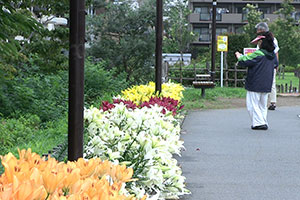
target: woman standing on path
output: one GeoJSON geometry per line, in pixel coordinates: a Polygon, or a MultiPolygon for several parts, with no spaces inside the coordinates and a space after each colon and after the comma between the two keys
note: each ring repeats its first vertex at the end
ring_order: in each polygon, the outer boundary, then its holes
{"type": "Polygon", "coordinates": [[[247,92],[246,102],[248,111],[251,119],[252,124],[251,128],[257,130],[268,130],[267,113],[268,93],[270,93],[272,85],[274,73],[274,68],[278,65],[278,61],[274,53],[274,49],[275,49],[272,35],[267,32],[256,37],[251,43],[258,42],[259,49],[251,54],[247,55],[243,55],[237,51],[235,54],[238,60],[238,65],[243,66],[248,68],[247,73],[245,88],[247,92]]]}
{"type": "MultiPolygon", "coordinates": [[[[273,82],[272,84],[271,93],[269,94],[270,100],[270,106],[267,108],[270,110],[275,110],[276,106],[277,99],[276,84],[276,74],[278,67],[278,65],[274,70],[273,82]]],[[[256,30],[256,34],[259,35],[266,32],[270,32],[269,29],[269,28],[266,22],[260,22],[255,26],[256,30]]],[[[279,62],[278,52],[280,48],[279,48],[277,39],[273,36],[274,48],[275,46],[274,52],[276,55],[278,62],[279,62]]],[[[256,48],[259,49],[259,47],[256,48]]]]}

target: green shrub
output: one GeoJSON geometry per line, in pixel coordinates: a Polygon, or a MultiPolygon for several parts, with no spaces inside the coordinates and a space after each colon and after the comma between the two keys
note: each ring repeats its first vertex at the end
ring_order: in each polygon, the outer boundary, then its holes
{"type": "MultiPolygon", "coordinates": [[[[27,113],[39,116],[42,122],[45,122],[61,118],[68,108],[68,71],[61,71],[54,74],[33,73],[33,76],[28,73],[20,74],[12,80],[3,80],[0,85],[0,113],[2,113],[4,117],[11,117],[18,118],[27,113]]],[[[118,74],[113,70],[108,71],[104,69],[105,62],[93,63],[86,60],[85,71],[85,99],[86,105],[89,105],[97,103],[102,100],[108,100],[113,96],[119,94],[121,90],[125,89],[129,86],[126,80],[126,74],[118,74]]]]}
{"type": "MultiPolygon", "coordinates": [[[[18,149],[26,149],[31,148],[33,152],[35,152],[42,156],[49,153],[49,151],[61,144],[66,148],[67,135],[68,129],[67,116],[64,116],[60,119],[56,119],[56,121],[51,121],[46,123],[41,126],[40,120],[38,116],[29,114],[16,119],[6,119],[4,118],[0,119],[0,155],[4,155],[11,151],[16,157],[18,154],[18,149]]],[[[63,151],[57,151],[55,155],[52,155],[62,160],[65,155],[65,150],[63,151]]],[[[0,174],[3,173],[3,168],[0,161],[0,174]]]]}
{"type": "MultiPolygon", "coordinates": [[[[228,34],[228,47],[227,58],[228,68],[230,69],[234,69],[235,63],[236,65],[237,60],[235,56],[235,52],[238,51],[241,53],[243,53],[243,49],[246,48],[251,48],[256,47],[251,44],[250,43],[251,40],[247,34],[228,34]]],[[[245,72],[238,72],[237,74],[237,78],[240,79],[246,78],[244,77],[246,76],[245,72]]],[[[230,80],[234,78],[234,72],[230,72],[228,75],[230,80]]],[[[239,87],[243,87],[244,85],[244,83],[242,82],[238,82],[237,86],[239,87]]],[[[229,86],[233,86],[234,84],[234,82],[232,80],[230,83],[229,81],[229,86]]],[[[220,56],[217,56],[218,63],[219,63],[220,60],[220,56]]],[[[220,73],[216,73],[216,77],[220,77],[220,73]]],[[[240,67],[238,66],[239,69],[244,69],[246,68],[240,67]]],[[[220,64],[218,64],[216,65],[220,66],[220,64]]]]}
{"type": "Polygon", "coordinates": [[[39,128],[40,120],[38,116],[34,115],[25,115],[27,116],[23,116],[18,119],[1,119],[0,122],[0,142],[1,144],[0,149],[1,155],[8,152],[8,148],[9,149],[17,145],[22,144],[38,132],[39,128]]]}
{"type": "MultiPolygon", "coordinates": [[[[300,68],[300,67],[290,66],[285,66],[284,69],[285,72],[293,72],[293,73],[298,70],[299,72],[300,68]]],[[[282,67],[281,65],[280,67],[282,67]]]]}
{"type": "Polygon", "coordinates": [[[228,34],[228,48],[227,57],[227,61],[229,68],[233,68],[237,60],[235,56],[235,52],[238,51],[241,53],[243,53],[243,49],[246,48],[250,47],[254,47],[254,46],[250,44],[250,39],[248,35],[246,34],[228,34]]]}
{"type": "Polygon", "coordinates": [[[6,119],[4,118],[0,120],[0,140],[1,144],[0,149],[0,155],[3,155],[9,152],[16,154],[18,149],[30,148],[34,151],[41,155],[46,153],[54,147],[66,141],[68,128],[67,118],[65,115],[63,118],[48,122],[42,126],[41,122],[38,116],[29,114],[16,119],[6,119]]]}
{"type": "Polygon", "coordinates": [[[12,80],[6,81],[1,84],[0,89],[0,111],[4,117],[9,117],[13,116],[17,118],[23,115],[28,113],[36,115],[44,122],[59,118],[67,111],[68,83],[67,71],[63,71],[58,73],[57,75],[47,75],[39,74],[31,76],[25,77],[20,76],[16,77],[12,80]]]}
{"type": "Polygon", "coordinates": [[[195,60],[199,60],[197,61],[205,63],[206,61],[210,61],[211,57],[211,52],[209,47],[205,47],[197,46],[194,45],[190,47],[190,51],[192,55],[192,59],[195,60]]]}
{"type": "Polygon", "coordinates": [[[101,100],[107,100],[111,98],[111,97],[115,95],[120,94],[121,90],[125,89],[129,86],[127,82],[126,81],[126,75],[124,74],[116,74],[116,72],[112,70],[108,71],[104,70],[105,62],[92,63],[91,61],[86,61],[85,68],[85,100],[88,105],[98,103],[100,99],[101,100]]]}

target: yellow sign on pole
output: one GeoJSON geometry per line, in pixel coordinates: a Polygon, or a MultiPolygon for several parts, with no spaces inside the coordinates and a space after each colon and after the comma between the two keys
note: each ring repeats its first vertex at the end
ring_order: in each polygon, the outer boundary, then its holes
{"type": "Polygon", "coordinates": [[[224,51],[227,52],[228,50],[228,36],[217,36],[217,51],[222,51],[220,52],[224,51]]]}

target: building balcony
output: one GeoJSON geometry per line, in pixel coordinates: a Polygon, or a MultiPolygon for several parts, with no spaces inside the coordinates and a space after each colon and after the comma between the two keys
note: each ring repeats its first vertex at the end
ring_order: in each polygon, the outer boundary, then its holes
{"type": "MultiPolygon", "coordinates": [[[[225,13],[227,14],[223,14],[217,15],[216,23],[220,24],[224,23],[225,24],[242,24],[244,23],[243,19],[243,15],[239,13],[225,13]]],[[[203,14],[195,13],[191,13],[189,17],[189,21],[191,24],[196,23],[211,23],[211,18],[210,14],[203,14]]]]}
{"type": "Polygon", "coordinates": [[[264,14],[264,18],[266,19],[270,19],[271,22],[275,20],[277,17],[278,19],[278,15],[274,14],[264,14]]]}
{"type": "MultiPolygon", "coordinates": [[[[247,23],[246,15],[244,15],[240,13],[227,13],[219,15],[217,17],[216,23],[219,24],[243,24],[247,23]]],[[[196,23],[211,23],[211,16],[208,14],[191,13],[189,17],[189,20],[191,24],[196,23]]],[[[267,19],[268,18],[271,22],[275,20],[278,16],[279,15],[273,14],[264,14],[263,18],[267,19]]]]}
{"type": "Polygon", "coordinates": [[[243,15],[240,13],[225,13],[227,14],[222,14],[222,20],[220,21],[221,23],[234,24],[240,24],[244,22],[243,19],[243,15]]]}
{"type": "Polygon", "coordinates": [[[197,41],[204,42],[210,42],[211,40],[211,35],[209,34],[202,34],[199,36],[199,40],[197,41]]]}
{"type": "MultiPolygon", "coordinates": [[[[210,15],[212,14],[206,13],[191,13],[189,17],[190,23],[197,23],[202,22],[207,23],[211,23],[212,16],[210,15]]],[[[217,22],[222,20],[222,16],[221,14],[217,14],[216,19],[217,22]]]]}
{"type": "Polygon", "coordinates": [[[192,23],[199,23],[200,21],[200,13],[191,13],[189,16],[189,22],[192,23]]]}

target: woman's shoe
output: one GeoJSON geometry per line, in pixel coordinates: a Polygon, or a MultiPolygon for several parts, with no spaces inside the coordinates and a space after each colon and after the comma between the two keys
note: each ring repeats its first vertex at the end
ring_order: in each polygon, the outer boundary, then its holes
{"type": "Polygon", "coordinates": [[[268,110],[275,110],[276,106],[275,104],[271,104],[268,108],[268,110]]]}
{"type": "Polygon", "coordinates": [[[265,124],[263,125],[255,126],[251,126],[251,129],[256,130],[267,130],[268,128],[269,127],[265,124]]]}

